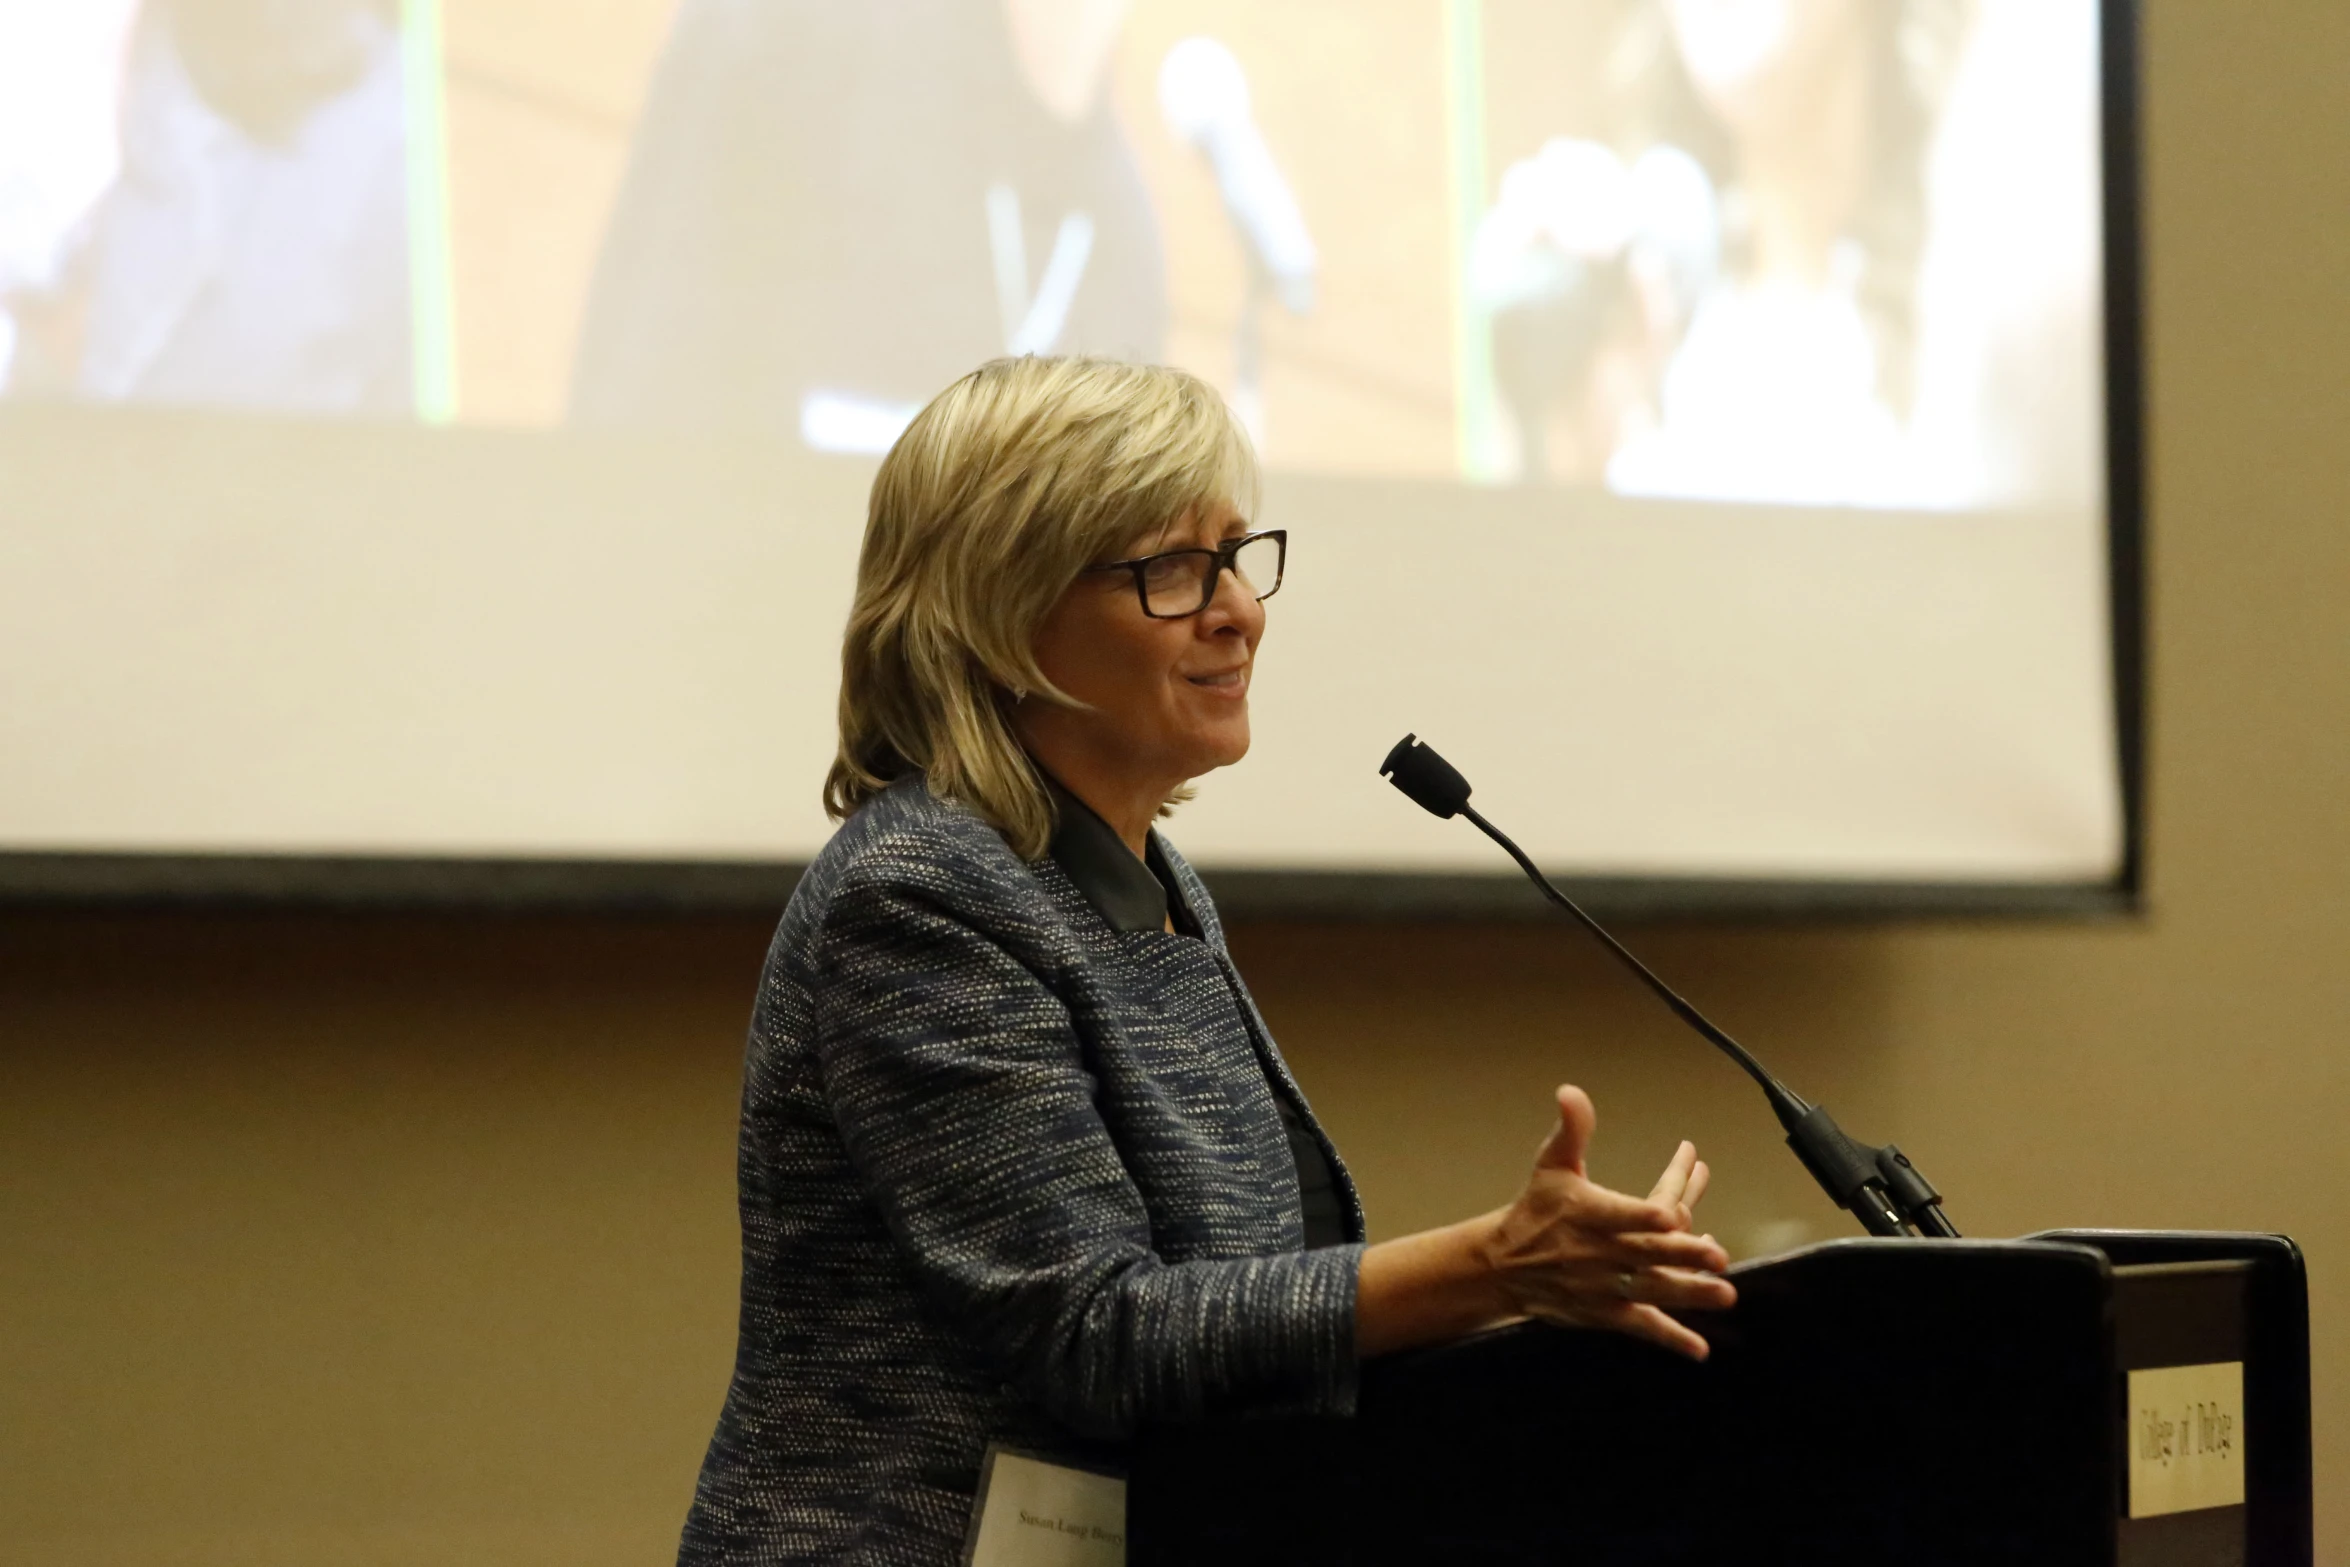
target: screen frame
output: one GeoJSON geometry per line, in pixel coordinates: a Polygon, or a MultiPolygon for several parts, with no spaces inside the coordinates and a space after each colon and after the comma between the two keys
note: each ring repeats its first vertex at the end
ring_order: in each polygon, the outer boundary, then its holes
{"type": "MultiPolygon", "coordinates": [[[[2116,875],[2096,883],[1644,877],[1560,878],[1565,891],[1596,913],[1627,920],[1922,920],[1960,918],[2126,919],[2146,913],[2147,552],[2139,0],[2100,0],[2100,146],[2106,414],[2106,550],[2113,716],[2123,841],[2116,875]]],[[[610,858],[355,856],[0,851],[0,907],[48,909],[257,909],[703,915],[774,913],[787,902],[805,866],[801,863],[610,858]]],[[[1490,874],[1214,869],[1204,873],[1226,919],[1309,922],[1511,921],[1544,917],[1548,906],[1520,876],[1498,869],[1490,874]]]]}

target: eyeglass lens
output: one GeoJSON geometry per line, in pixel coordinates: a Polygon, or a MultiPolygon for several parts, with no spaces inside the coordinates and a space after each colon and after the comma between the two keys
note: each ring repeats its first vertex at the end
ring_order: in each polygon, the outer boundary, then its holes
{"type": "MultiPolygon", "coordinates": [[[[1161,617],[1183,617],[1205,608],[1213,591],[1208,579],[1215,557],[1206,551],[1182,551],[1153,558],[1141,571],[1148,613],[1161,617]]],[[[1248,592],[1258,600],[1269,596],[1279,586],[1282,566],[1281,541],[1270,536],[1250,539],[1234,553],[1232,568],[1248,592]]]]}

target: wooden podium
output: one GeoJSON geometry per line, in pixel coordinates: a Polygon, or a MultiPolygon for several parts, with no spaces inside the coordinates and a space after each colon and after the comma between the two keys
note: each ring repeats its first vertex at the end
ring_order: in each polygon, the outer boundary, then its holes
{"type": "Polygon", "coordinates": [[[2307,1289],[2299,1250],[2283,1236],[2064,1230],[2013,1241],[1841,1239],[1734,1269],[1741,1300],[1731,1313],[1691,1319],[1715,1345],[1703,1367],[1617,1335],[1524,1325],[1369,1366],[1353,1420],[1251,1419],[1149,1434],[1137,1447],[1128,1491],[1129,1560],[1139,1567],[1236,1563],[1715,1564],[2062,1564],[2066,1567],[2308,1567],[2312,1560],[2307,1289]]]}

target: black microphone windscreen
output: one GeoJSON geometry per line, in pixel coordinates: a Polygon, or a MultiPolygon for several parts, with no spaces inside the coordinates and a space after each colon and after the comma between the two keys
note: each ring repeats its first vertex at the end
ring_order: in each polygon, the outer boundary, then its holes
{"type": "Polygon", "coordinates": [[[1470,798],[1471,788],[1464,776],[1427,745],[1408,733],[1388,754],[1379,770],[1402,792],[1438,818],[1453,818],[1470,798]]]}

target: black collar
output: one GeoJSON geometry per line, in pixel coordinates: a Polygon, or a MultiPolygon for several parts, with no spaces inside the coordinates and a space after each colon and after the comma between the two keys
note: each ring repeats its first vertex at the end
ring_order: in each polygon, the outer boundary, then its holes
{"type": "Polygon", "coordinates": [[[1154,833],[1148,843],[1148,860],[1138,859],[1110,826],[1094,810],[1048,775],[1044,779],[1056,807],[1056,827],[1047,853],[1114,930],[1164,932],[1171,916],[1180,931],[1192,922],[1180,897],[1171,897],[1172,875],[1154,833]]]}

